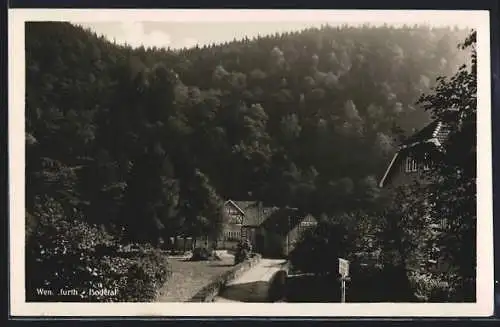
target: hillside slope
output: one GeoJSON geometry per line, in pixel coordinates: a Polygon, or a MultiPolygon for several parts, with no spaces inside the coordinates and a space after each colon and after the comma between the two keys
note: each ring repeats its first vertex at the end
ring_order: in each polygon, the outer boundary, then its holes
{"type": "Polygon", "coordinates": [[[420,95],[430,90],[437,76],[451,74],[465,59],[455,46],[466,36],[466,31],[423,27],[394,28],[390,27],[326,27],[211,46],[173,51],[162,49],[135,49],[117,45],[69,23],[40,23],[27,23],[26,42],[27,209],[33,213],[44,195],[56,198],[70,210],[77,207],[92,221],[125,229],[131,237],[149,240],[184,232],[198,234],[210,232],[220,224],[218,201],[222,198],[258,198],[275,205],[291,205],[319,214],[372,205],[376,202],[376,181],[396,145],[397,127],[408,133],[425,125],[430,117],[414,103],[420,95]]]}

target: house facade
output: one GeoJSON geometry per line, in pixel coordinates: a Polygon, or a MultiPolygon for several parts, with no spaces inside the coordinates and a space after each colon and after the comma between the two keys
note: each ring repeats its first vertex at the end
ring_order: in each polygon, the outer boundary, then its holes
{"type": "MultiPolygon", "coordinates": [[[[433,160],[442,150],[442,144],[446,139],[449,133],[448,129],[441,121],[433,121],[402,144],[389,163],[385,172],[379,183],[379,187],[390,190],[394,190],[400,187],[411,184],[415,181],[425,184],[429,182],[427,173],[430,169],[433,160]]],[[[442,220],[439,226],[432,226],[438,229],[446,228],[446,221],[442,220]]]]}
{"type": "Polygon", "coordinates": [[[241,239],[242,227],[245,216],[245,212],[240,208],[241,202],[239,206],[235,201],[229,200],[224,203],[224,209],[226,220],[223,229],[222,233],[221,240],[219,240],[219,247],[226,249],[235,249],[237,245],[241,239]]]}
{"type": "Polygon", "coordinates": [[[402,144],[392,158],[388,165],[384,174],[379,183],[379,187],[392,189],[409,184],[415,180],[426,183],[425,171],[429,171],[433,156],[442,150],[442,143],[446,138],[448,134],[448,130],[442,122],[434,121],[415,134],[402,144]]]}
{"type": "MultiPolygon", "coordinates": [[[[400,187],[411,184],[415,181],[425,184],[430,182],[426,173],[430,169],[433,158],[443,150],[442,145],[449,133],[448,129],[441,121],[433,121],[402,144],[389,163],[382,178],[379,183],[379,187],[389,190],[395,190],[400,187]]],[[[429,262],[434,270],[446,271],[447,266],[439,257],[439,248],[437,251],[431,255],[429,262]]],[[[447,226],[447,220],[441,219],[439,224],[434,224],[428,227],[437,233],[443,232],[447,226]]]]}
{"type": "Polygon", "coordinates": [[[243,201],[227,200],[224,205],[228,219],[223,229],[223,238],[220,243],[222,248],[230,249],[234,249],[240,241],[245,239],[250,241],[254,250],[265,256],[272,257],[286,257],[294,247],[302,232],[308,228],[315,227],[317,223],[316,219],[310,215],[301,214],[297,209],[287,208],[267,207],[263,206],[261,202],[255,201],[243,201]]]}

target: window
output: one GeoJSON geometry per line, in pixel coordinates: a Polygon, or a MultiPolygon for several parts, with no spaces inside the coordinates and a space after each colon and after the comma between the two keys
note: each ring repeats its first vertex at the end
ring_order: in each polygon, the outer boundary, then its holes
{"type": "Polygon", "coordinates": [[[237,213],[235,208],[231,207],[227,207],[227,209],[226,210],[229,215],[235,215],[237,213]]]}
{"type": "Polygon", "coordinates": [[[430,170],[430,161],[428,153],[427,155],[426,153],[425,158],[423,165],[423,169],[426,171],[430,170]]]}
{"type": "Polygon", "coordinates": [[[226,239],[229,240],[237,240],[241,238],[241,232],[239,231],[230,231],[226,232],[226,239]]]}
{"type": "Polygon", "coordinates": [[[313,228],[316,224],[314,222],[310,221],[302,221],[299,225],[299,232],[303,232],[308,229],[313,228]]]}
{"type": "Polygon", "coordinates": [[[407,157],[406,159],[405,166],[405,172],[416,172],[417,170],[417,161],[411,157],[407,157]]]}
{"type": "Polygon", "coordinates": [[[241,216],[231,216],[230,221],[231,224],[241,224],[241,220],[242,220],[241,216]]]}

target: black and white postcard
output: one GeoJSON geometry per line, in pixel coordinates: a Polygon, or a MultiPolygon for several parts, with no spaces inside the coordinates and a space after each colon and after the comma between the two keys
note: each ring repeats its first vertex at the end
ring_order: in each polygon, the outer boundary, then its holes
{"type": "Polygon", "coordinates": [[[493,270],[490,43],[489,18],[487,11],[247,10],[17,10],[9,11],[10,286],[11,315],[16,316],[321,316],[487,316],[493,313],[493,270]]]}

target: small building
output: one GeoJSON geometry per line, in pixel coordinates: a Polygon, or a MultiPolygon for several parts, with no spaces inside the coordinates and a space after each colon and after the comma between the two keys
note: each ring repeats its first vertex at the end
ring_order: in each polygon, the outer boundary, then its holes
{"type": "Polygon", "coordinates": [[[315,218],[310,215],[300,213],[298,209],[290,208],[264,207],[260,201],[237,201],[229,200],[225,202],[225,210],[229,217],[227,224],[224,226],[222,246],[226,248],[234,248],[240,240],[245,239],[249,240],[253,247],[254,251],[258,252],[267,257],[286,257],[294,247],[303,230],[316,226],[317,222],[315,218]]]}
{"type": "Polygon", "coordinates": [[[303,214],[298,210],[294,208],[283,208],[272,212],[267,219],[262,222],[257,230],[257,238],[256,247],[259,252],[268,257],[286,257],[295,247],[301,236],[305,230],[316,227],[317,221],[311,214],[303,214]]]}

